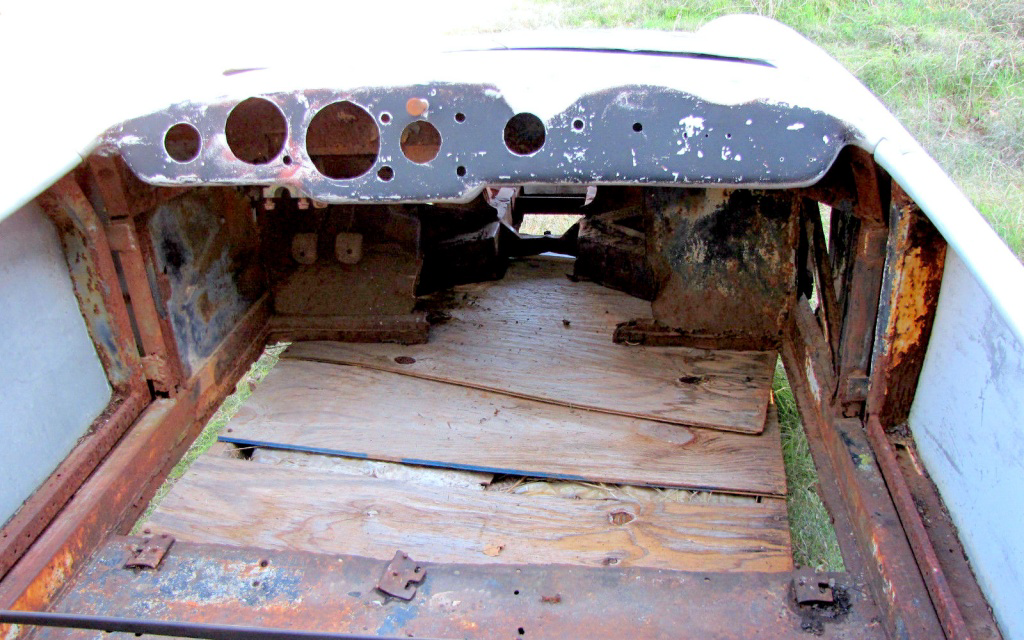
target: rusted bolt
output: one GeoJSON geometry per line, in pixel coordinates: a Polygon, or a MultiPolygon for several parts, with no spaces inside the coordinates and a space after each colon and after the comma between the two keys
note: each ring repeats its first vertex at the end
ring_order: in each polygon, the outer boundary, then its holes
{"type": "Polygon", "coordinates": [[[420,116],[427,111],[429,104],[427,100],[422,98],[410,98],[407,102],[406,109],[409,114],[414,117],[420,116]]]}

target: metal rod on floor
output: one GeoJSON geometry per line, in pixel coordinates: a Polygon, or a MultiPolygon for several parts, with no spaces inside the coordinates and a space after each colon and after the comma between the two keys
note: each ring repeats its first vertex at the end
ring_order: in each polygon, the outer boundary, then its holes
{"type": "Polygon", "coordinates": [[[280,629],[186,622],[165,621],[58,613],[0,610],[0,623],[78,629],[97,630],[107,632],[117,632],[215,640],[245,640],[249,639],[268,640],[399,640],[394,637],[280,629]]]}

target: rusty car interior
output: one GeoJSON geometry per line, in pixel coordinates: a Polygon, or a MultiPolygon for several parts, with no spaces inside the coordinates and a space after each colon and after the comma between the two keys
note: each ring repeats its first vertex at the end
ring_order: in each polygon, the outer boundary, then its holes
{"type": "Polygon", "coordinates": [[[0,608],[36,614],[0,627],[0,637],[87,638],[159,634],[183,637],[288,637],[289,632],[385,637],[999,637],[936,489],[915,459],[913,438],[902,428],[917,385],[943,270],[945,242],[911,199],[837,124],[803,113],[797,146],[781,151],[743,131],[759,118],[787,126],[783,111],[706,111],[715,128],[683,119],[652,91],[616,112],[622,95],[610,92],[546,121],[460,87],[413,87],[366,96],[307,91],[300,108],[283,97],[256,96],[130,120],[110,136],[144,142],[103,146],[36,199],[60,237],[82,315],[114,394],[108,407],[58,468],[3,527],[0,549],[0,608]],[[795,396],[846,571],[818,572],[793,564],[779,419],[771,388],[780,359],[795,396]],[[718,178],[675,188],[648,180],[629,149],[603,177],[570,175],[575,136],[613,140],[663,137],[702,158],[715,136],[731,141],[718,178]],[[210,418],[268,346],[284,343],[280,360],[205,451],[143,520],[149,501],[210,418]],[[761,151],[816,177],[807,187],[759,188],[727,172],[761,151]],[[523,233],[525,215],[579,215],[562,236],[523,233]],[[488,140],[486,154],[457,151],[470,130],[488,140]]]}

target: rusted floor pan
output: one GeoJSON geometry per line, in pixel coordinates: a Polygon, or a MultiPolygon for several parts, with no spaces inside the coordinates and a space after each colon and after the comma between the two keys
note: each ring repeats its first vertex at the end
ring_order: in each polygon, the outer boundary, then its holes
{"type": "Polygon", "coordinates": [[[529,400],[467,387],[357,367],[289,359],[287,353],[230,422],[220,440],[238,444],[506,474],[657,487],[676,487],[747,494],[785,496],[786,483],[775,410],[771,408],[763,435],[747,435],[673,425],[529,400]]]}
{"type": "Polygon", "coordinates": [[[287,357],[366,367],[564,405],[668,423],[750,433],[762,432],[777,355],[773,352],[704,350],[675,347],[636,347],[614,344],[612,338],[617,323],[650,316],[650,303],[590,282],[570,282],[571,260],[541,257],[514,262],[504,280],[457,287],[437,312],[448,320],[432,327],[429,344],[406,346],[387,344],[299,343],[291,346],[287,357]]]}
{"type": "MultiPolygon", "coordinates": [[[[386,563],[359,557],[175,543],[157,571],[122,569],[135,540],[116,537],[100,551],[53,610],[65,612],[333,632],[364,633],[409,637],[458,638],[619,638],[650,637],[735,638],[813,638],[801,627],[818,628],[825,638],[882,638],[881,627],[870,619],[877,612],[864,595],[866,586],[848,583],[848,575],[836,574],[837,590],[849,605],[835,622],[816,622],[791,602],[790,574],[749,574],[691,573],[644,569],[487,565],[438,565],[425,563],[426,577],[411,602],[384,597],[374,588],[386,563]]],[[[131,634],[42,630],[37,638],[133,638],[131,634]]]]}

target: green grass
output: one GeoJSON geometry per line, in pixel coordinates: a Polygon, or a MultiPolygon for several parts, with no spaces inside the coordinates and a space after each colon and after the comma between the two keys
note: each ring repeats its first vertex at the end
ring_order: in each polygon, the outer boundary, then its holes
{"type": "Polygon", "coordinates": [[[773,389],[782,435],[782,447],[788,486],[787,507],[791,533],[794,563],[821,571],[844,571],[844,564],[830,517],[817,492],[818,476],[791,389],[780,362],[775,371],[773,389]]]}
{"type": "Polygon", "coordinates": [[[686,2],[659,0],[538,0],[550,27],[623,27],[690,31],[717,17],[733,13],[754,13],[780,20],[816,42],[863,81],[914,135],[962,189],[1019,258],[1024,258],[1024,117],[1024,0],[693,0],[686,2]]]}
{"type": "Polygon", "coordinates": [[[254,388],[269,372],[277,362],[281,354],[288,345],[284,343],[269,346],[238,383],[234,393],[227,397],[205,426],[203,430],[169,474],[166,480],[157,491],[146,510],[133,527],[133,534],[137,533],[143,524],[178,480],[202,453],[206,451],[216,442],[221,431],[251,394],[254,388]]]}

